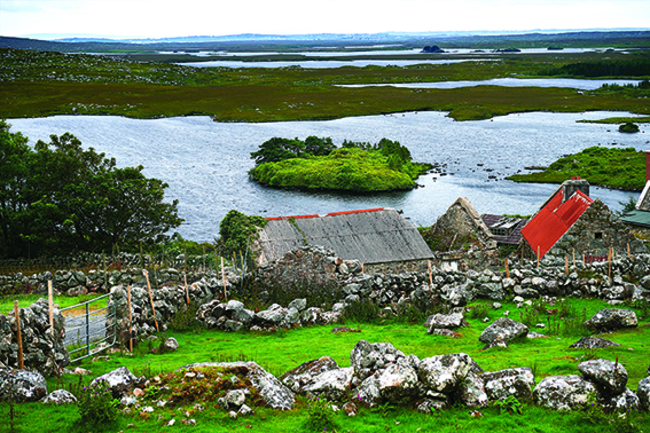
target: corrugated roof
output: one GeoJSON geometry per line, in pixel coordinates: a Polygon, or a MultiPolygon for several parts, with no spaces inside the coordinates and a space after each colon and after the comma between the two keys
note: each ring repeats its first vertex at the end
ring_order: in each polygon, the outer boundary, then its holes
{"type": "Polygon", "coordinates": [[[270,261],[278,259],[293,249],[308,244],[319,245],[332,249],[344,260],[358,260],[366,264],[431,259],[433,255],[415,226],[400,216],[396,210],[384,208],[356,211],[332,213],[323,216],[307,215],[296,217],[287,217],[271,218],[260,233],[259,242],[265,258],[270,261]]]}
{"type": "Polygon", "coordinates": [[[621,221],[627,224],[639,226],[644,227],[650,227],[650,211],[635,210],[626,214],[620,218],[621,221]]]}
{"type": "Polygon", "coordinates": [[[592,203],[593,199],[584,194],[580,191],[576,191],[569,199],[562,203],[563,191],[559,191],[547,203],[528,223],[521,231],[521,233],[533,250],[537,253],[539,247],[540,258],[544,256],[569,229],[592,203]]]}
{"type": "Polygon", "coordinates": [[[645,187],[640,195],[636,205],[636,209],[643,211],[650,211],[650,181],[647,181],[645,187]]]}
{"type": "Polygon", "coordinates": [[[521,231],[530,219],[524,219],[505,217],[501,215],[487,214],[483,214],[481,217],[486,226],[490,229],[505,219],[517,224],[515,228],[510,233],[508,236],[498,236],[493,233],[494,237],[498,244],[517,245],[521,239],[521,231]]]}

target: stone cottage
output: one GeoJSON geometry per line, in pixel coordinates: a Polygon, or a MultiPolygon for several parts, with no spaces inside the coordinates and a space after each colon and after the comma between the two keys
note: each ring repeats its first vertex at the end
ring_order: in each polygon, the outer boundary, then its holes
{"type": "Polygon", "coordinates": [[[556,190],[521,231],[522,239],[519,250],[527,257],[570,258],[595,258],[605,261],[611,248],[615,258],[628,254],[628,248],[631,253],[647,252],[646,248],[600,199],[592,199],[589,195],[589,181],[577,178],[566,181],[556,190]]]}
{"type": "Polygon", "coordinates": [[[370,209],[331,213],[324,215],[304,215],[300,216],[268,218],[268,223],[260,230],[257,242],[259,264],[280,259],[287,253],[296,248],[308,245],[318,245],[334,251],[343,260],[357,260],[367,268],[382,269],[392,268],[401,270],[420,269],[434,256],[415,226],[399,214],[395,209],[387,208],[370,209]]]}

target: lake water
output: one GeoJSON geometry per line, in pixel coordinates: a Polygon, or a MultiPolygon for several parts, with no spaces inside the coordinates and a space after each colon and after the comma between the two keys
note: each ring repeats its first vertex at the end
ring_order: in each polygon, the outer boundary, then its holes
{"type": "Polygon", "coordinates": [[[436,82],[414,83],[394,83],[370,84],[348,85],[341,85],[341,87],[357,87],[390,86],[408,88],[429,88],[448,89],[479,86],[484,85],[510,87],[556,87],[573,88],[585,90],[593,90],[599,88],[605,84],[616,84],[622,86],[629,84],[637,85],[640,81],[638,80],[619,80],[615,79],[605,80],[600,79],[596,80],[580,79],[552,78],[529,79],[507,78],[498,78],[496,79],[473,81],[452,81],[436,82]]]}
{"type": "MultiPolygon", "coordinates": [[[[33,141],[69,132],[77,136],[84,144],[115,158],[120,166],[143,165],[145,175],[165,180],[170,186],[166,194],[167,199],[179,199],[179,213],[186,221],[178,230],[186,239],[211,241],[217,235],[219,222],[230,209],[266,216],[314,214],[378,207],[390,207],[403,210],[405,216],[418,225],[430,226],[459,197],[468,197],[479,213],[532,214],[558,186],[547,184],[515,184],[502,178],[532,165],[547,165],[563,155],[597,145],[633,147],[639,150],[650,149],[650,137],[647,133],[647,124],[640,125],[642,133],[620,134],[614,125],[575,123],[581,119],[597,119],[630,114],[606,112],[576,113],[522,113],[482,121],[456,122],[441,112],[418,112],[394,115],[359,117],[325,121],[262,123],[217,123],[206,117],[173,118],[142,120],[105,116],[60,116],[44,118],[10,120],[13,131],[21,131],[33,141]],[[376,142],[385,137],[401,142],[411,150],[414,160],[447,164],[448,176],[426,174],[417,181],[425,187],[409,191],[367,195],[340,194],[319,192],[314,193],[266,188],[248,179],[247,171],[254,166],[249,154],[265,141],[275,136],[305,139],[309,135],[330,136],[337,145],[345,140],[376,142]],[[489,179],[493,174],[498,180],[489,179]]],[[[619,201],[627,201],[629,193],[593,187],[591,196],[599,197],[613,209],[620,209],[619,201]]]]}
{"type": "Polygon", "coordinates": [[[221,61],[212,61],[181,63],[176,63],[180,65],[196,67],[217,67],[240,68],[271,68],[298,67],[310,69],[335,68],[353,66],[351,67],[382,66],[396,66],[403,67],[421,64],[448,64],[468,62],[487,61],[493,61],[498,59],[474,58],[470,59],[451,59],[431,60],[427,59],[417,60],[381,60],[377,59],[363,60],[340,61],[318,60],[286,61],[263,61],[257,62],[231,61],[227,60],[221,61]]]}

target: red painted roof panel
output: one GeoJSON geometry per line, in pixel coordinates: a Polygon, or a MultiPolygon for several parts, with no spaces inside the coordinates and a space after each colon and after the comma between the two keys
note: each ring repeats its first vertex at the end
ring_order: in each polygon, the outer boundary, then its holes
{"type": "Polygon", "coordinates": [[[522,234],[531,247],[537,254],[538,250],[541,259],[569,229],[592,203],[594,200],[577,190],[566,202],[562,203],[563,192],[561,189],[535,216],[521,231],[522,234]]]}

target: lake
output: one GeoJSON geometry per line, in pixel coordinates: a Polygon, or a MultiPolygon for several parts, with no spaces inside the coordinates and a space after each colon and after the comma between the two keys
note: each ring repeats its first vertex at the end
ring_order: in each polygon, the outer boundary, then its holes
{"type": "Polygon", "coordinates": [[[557,78],[524,79],[516,78],[498,78],[496,79],[473,81],[450,81],[434,82],[412,83],[393,83],[371,84],[345,85],[340,85],[340,87],[365,87],[390,86],[408,88],[427,88],[448,89],[479,86],[484,85],[508,87],[553,87],[574,88],[584,90],[595,90],[606,84],[610,85],[614,84],[622,86],[629,84],[637,85],[640,81],[636,80],[604,79],[579,79],[557,78]]]}
{"type": "MultiPolygon", "coordinates": [[[[325,121],[304,121],[269,123],[217,123],[206,117],[172,118],[145,120],[108,116],[62,116],[28,119],[11,119],[12,131],[21,131],[33,141],[69,132],[78,137],[84,144],[117,159],[119,166],[144,166],[146,176],[162,179],[171,185],[165,194],[168,199],[179,199],[179,214],[187,221],[177,230],[187,239],[209,241],[218,235],[219,222],[230,209],[266,216],[314,214],[378,207],[392,207],[400,210],[417,225],[429,226],[459,197],[468,197],[479,213],[532,214],[558,186],[547,184],[516,184],[502,178],[534,165],[547,165],[563,155],[596,145],[634,147],[639,150],[650,149],[650,136],[646,135],[647,124],[639,125],[643,132],[635,134],[618,133],[616,125],[575,123],[579,120],[632,115],[618,112],[558,113],[521,113],[479,121],[457,122],[440,112],[416,112],[392,115],[356,117],[325,121]],[[254,166],[249,154],[265,141],[275,136],[305,139],[308,135],[329,136],[339,145],[345,140],[376,142],[384,137],[398,141],[410,149],[414,160],[446,164],[447,176],[427,174],[417,180],[423,187],[409,191],[364,195],[278,190],[259,185],[248,178],[247,171],[254,166]]],[[[592,187],[592,197],[599,197],[612,209],[620,209],[619,201],[626,201],[631,193],[592,187]]]]}

